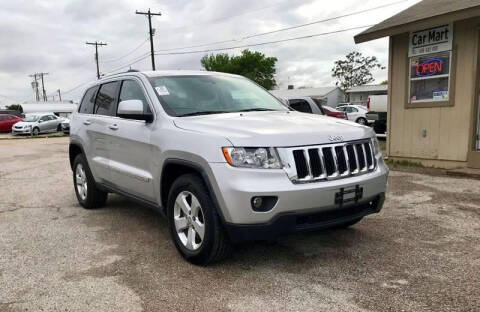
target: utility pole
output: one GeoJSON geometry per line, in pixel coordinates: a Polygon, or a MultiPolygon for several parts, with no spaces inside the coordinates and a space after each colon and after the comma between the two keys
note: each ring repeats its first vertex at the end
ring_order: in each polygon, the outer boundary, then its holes
{"type": "Polygon", "coordinates": [[[43,98],[44,103],[46,100],[47,102],[46,90],[45,92],[44,81],[44,75],[48,75],[48,73],[44,73],[42,72],[37,74],[41,77],[42,86],[43,98]]]}
{"type": "Polygon", "coordinates": [[[105,46],[108,44],[106,43],[100,42],[94,41],[96,42],[86,42],[87,45],[94,45],[95,47],[95,57],[97,72],[97,79],[100,79],[99,63],[98,54],[98,46],[105,46]]]}
{"type": "Polygon", "coordinates": [[[37,103],[39,100],[39,93],[37,77],[39,76],[37,76],[38,74],[36,73],[34,74],[29,75],[29,77],[31,77],[35,80],[32,83],[32,88],[35,90],[36,98],[37,103]]]}
{"type": "Polygon", "coordinates": [[[57,90],[58,93],[59,101],[62,101],[60,89],[57,90]]]}
{"type": "Polygon", "coordinates": [[[153,37],[155,30],[156,29],[152,29],[152,25],[151,18],[153,16],[161,16],[161,13],[152,13],[150,9],[150,7],[148,11],[149,12],[144,12],[136,11],[136,14],[145,15],[148,17],[149,27],[150,42],[151,54],[152,70],[155,70],[155,63],[154,52],[153,37]]]}

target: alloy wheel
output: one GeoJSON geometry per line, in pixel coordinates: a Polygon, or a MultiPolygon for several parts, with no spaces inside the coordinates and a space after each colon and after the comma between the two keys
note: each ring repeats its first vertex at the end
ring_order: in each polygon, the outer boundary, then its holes
{"type": "Polygon", "coordinates": [[[203,210],[196,196],[187,191],[179,193],[175,201],[173,215],[176,233],[183,246],[191,251],[195,251],[199,249],[203,243],[205,232],[205,224],[203,210]]]}
{"type": "Polygon", "coordinates": [[[78,164],[76,168],[75,177],[77,191],[82,201],[85,201],[87,196],[88,186],[87,178],[83,167],[82,164],[78,164]]]}

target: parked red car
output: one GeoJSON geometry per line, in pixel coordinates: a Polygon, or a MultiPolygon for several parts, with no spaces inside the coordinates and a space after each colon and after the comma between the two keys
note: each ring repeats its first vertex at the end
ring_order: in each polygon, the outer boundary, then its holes
{"type": "Polygon", "coordinates": [[[8,114],[0,114],[0,132],[10,132],[12,131],[12,127],[14,124],[23,120],[23,117],[19,117],[14,115],[8,114]]]}
{"type": "Polygon", "coordinates": [[[347,119],[346,113],[340,111],[330,107],[326,106],[322,106],[322,107],[324,111],[325,115],[332,117],[340,118],[343,119],[347,119]]]}

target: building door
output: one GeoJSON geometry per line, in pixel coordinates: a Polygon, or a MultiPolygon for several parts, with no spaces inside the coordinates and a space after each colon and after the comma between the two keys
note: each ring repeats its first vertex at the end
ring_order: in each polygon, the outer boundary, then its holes
{"type": "Polygon", "coordinates": [[[477,151],[480,151],[480,95],[477,104],[477,128],[476,143],[477,151]]]}

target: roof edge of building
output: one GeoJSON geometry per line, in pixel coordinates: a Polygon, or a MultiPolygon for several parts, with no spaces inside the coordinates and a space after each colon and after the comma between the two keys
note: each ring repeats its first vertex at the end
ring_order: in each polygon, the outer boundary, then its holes
{"type": "Polygon", "coordinates": [[[480,16],[480,6],[476,7],[468,8],[424,18],[418,20],[382,28],[372,31],[378,24],[358,34],[354,36],[354,42],[357,44],[366,42],[382,38],[427,28],[444,23],[451,23],[455,21],[480,16]],[[445,19],[448,21],[441,21],[445,19]]]}

